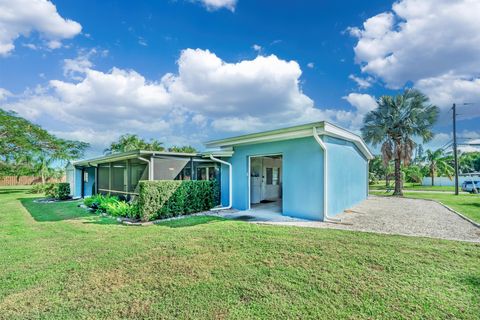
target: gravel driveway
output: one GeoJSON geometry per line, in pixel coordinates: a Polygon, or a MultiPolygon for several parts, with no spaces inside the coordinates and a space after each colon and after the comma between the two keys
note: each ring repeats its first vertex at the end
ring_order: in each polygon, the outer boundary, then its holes
{"type": "Polygon", "coordinates": [[[284,221],[274,222],[270,221],[261,223],[285,225],[291,225],[309,227],[330,228],[363,231],[393,234],[430,237],[457,240],[480,242],[480,229],[434,201],[415,199],[388,197],[380,197],[370,196],[369,199],[343,213],[335,217],[341,219],[341,223],[334,223],[303,221],[284,221]]]}

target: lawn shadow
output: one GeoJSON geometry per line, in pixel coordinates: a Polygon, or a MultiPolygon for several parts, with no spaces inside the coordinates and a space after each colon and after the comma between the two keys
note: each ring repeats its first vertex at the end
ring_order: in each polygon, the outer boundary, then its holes
{"type": "Polygon", "coordinates": [[[13,194],[25,193],[28,189],[24,188],[23,189],[19,188],[1,188],[0,191],[0,195],[13,194]]]}
{"type": "Polygon", "coordinates": [[[465,277],[463,277],[461,278],[461,282],[462,282],[470,287],[479,293],[480,293],[480,277],[475,275],[469,275],[465,277]]]}
{"type": "Polygon", "coordinates": [[[35,221],[40,222],[51,222],[76,219],[88,217],[92,216],[92,214],[86,210],[82,208],[78,207],[80,201],[70,201],[47,203],[41,203],[33,201],[39,198],[20,198],[19,200],[27,211],[28,211],[35,221]]]}
{"type": "Polygon", "coordinates": [[[222,221],[226,221],[227,219],[219,217],[213,216],[186,216],[180,218],[156,223],[155,225],[164,227],[175,228],[190,227],[198,225],[218,222],[222,221]]]}
{"type": "Polygon", "coordinates": [[[479,207],[480,209],[480,196],[479,198],[479,202],[463,203],[461,204],[463,205],[470,206],[479,207]]]}

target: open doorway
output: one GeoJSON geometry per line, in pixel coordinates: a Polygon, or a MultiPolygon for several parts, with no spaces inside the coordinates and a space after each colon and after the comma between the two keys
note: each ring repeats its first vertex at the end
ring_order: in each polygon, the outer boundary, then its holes
{"type": "Polygon", "coordinates": [[[282,174],[283,170],[282,155],[270,155],[266,156],[260,156],[250,157],[250,208],[252,209],[273,212],[282,213],[282,174]]]}

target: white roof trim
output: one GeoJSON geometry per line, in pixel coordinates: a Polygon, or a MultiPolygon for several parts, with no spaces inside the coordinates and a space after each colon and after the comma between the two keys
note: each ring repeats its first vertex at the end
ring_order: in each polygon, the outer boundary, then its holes
{"type": "Polygon", "coordinates": [[[263,132],[244,135],[218,140],[206,142],[205,145],[210,148],[222,148],[248,144],[252,144],[277,141],[287,140],[312,136],[312,128],[317,128],[318,135],[326,135],[349,141],[355,144],[357,147],[367,159],[372,159],[373,156],[361,137],[337,126],[324,121],[302,125],[263,132]]]}
{"type": "Polygon", "coordinates": [[[136,150],[132,151],[120,153],[115,153],[99,157],[88,159],[81,160],[72,162],[72,165],[77,166],[83,166],[87,165],[87,166],[110,162],[136,158],[143,155],[152,156],[166,156],[189,157],[195,157],[200,155],[196,153],[180,153],[164,151],[152,151],[140,150],[136,150]]]}
{"type": "Polygon", "coordinates": [[[327,135],[332,137],[346,140],[351,142],[355,144],[359,150],[363,153],[365,157],[369,160],[373,159],[374,157],[365,143],[361,137],[346,130],[332,124],[325,122],[323,130],[321,129],[317,131],[319,135],[327,135]]]}

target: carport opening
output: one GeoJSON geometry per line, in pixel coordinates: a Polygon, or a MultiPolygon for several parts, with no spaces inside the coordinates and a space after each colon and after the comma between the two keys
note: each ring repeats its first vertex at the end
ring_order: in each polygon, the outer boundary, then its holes
{"type": "Polygon", "coordinates": [[[271,213],[282,213],[282,196],[283,192],[282,187],[283,183],[282,179],[283,165],[282,155],[269,155],[267,156],[262,156],[250,157],[250,208],[271,213]]]}

